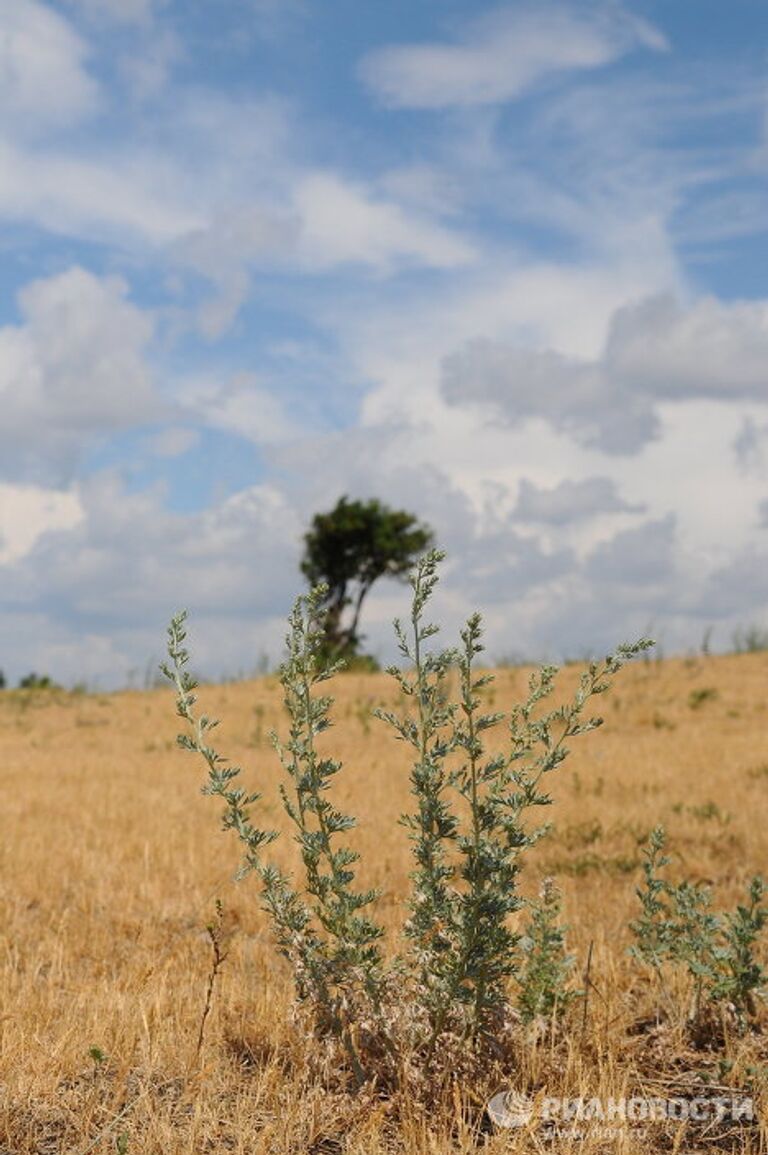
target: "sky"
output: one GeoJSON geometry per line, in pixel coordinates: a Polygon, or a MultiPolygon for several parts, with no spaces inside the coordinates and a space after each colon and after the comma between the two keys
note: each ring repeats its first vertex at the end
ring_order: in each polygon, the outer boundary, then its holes
{"type": "MultiPolygon", "coordinates": [[[[430,525],[447,556],[434,612],[450,635],[473,610],[483,612],[489,658],[499,660],[583,658],[650,631],[665,653],[730,648],[736,628],[768,625],[768,12],[765,0],[513,0],[502,4],[448,0],[0,0],[0,667],[11,682],[31,670],[97,688],[144,683],[160,660],[170,614],[187,607],[196,668],[210,677],[243,675],[280,658],[285,617],[301,587],[302,537],[313,516],[346,495],[408,509],[430,525]]],[[[394,656],[390,619],[407,611],[408,588],[392,580],[376,587],[364,610],[365,647],[385,661],[394,656]]]]}

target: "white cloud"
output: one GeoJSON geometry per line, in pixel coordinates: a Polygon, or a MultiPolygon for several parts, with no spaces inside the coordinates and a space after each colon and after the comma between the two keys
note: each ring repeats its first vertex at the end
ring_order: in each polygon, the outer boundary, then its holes
{"type": "Polygon", "coordinates": [[[177,167],[164,161],[156,154],[111,156],[102,158],[54,149],[39,150],[23,149],[0,139],[0,216],[12,222],[34,224],[52,233],[90,241],[150,244],[162,244],[200,226],[202,218],[181,191],[181,175],[177,167]]]}
{"type": "Polygon", "coordinates": [[[484,613],[492,612],[499,605],[505,605],[512,613],[511,622],[521,614],[514,606],[528,597],[536,599],[552,588],[554,583],[573,573],[576,560],[570,548],[559,546],[549,549],[536,538],[519,535],[507,524],[495,530],[477,533],[474,540],[468,541],[465,553],[458,558],[452,582],[460,586],[463,602],[468,607],[482,607],[484,613]]]}
{"type": "Polygon", "coordinates": [[[380,183],[384,192],[398,203],[409,206],[414,210],[439,217],[459,214],[463,201],[460,176],[425,162],[417,162],[388,170],[382,177],[380,183]]]}
{"type": "Polygon", "coordinates": [[[150,453],[159,458],[172,459],[185,455],[197,446],[200,440],[200,434],[198,430],[187,427],[177,426],[168,426],[148,439],[146,444],[150,453]]]}
{"type": "Polygon", "coordinates": [[[175,88],[172,98],[154,101],[152,118],[142,112],[141,133],[122,132],[115,140],[77,138],[77,143],[65,148],[60,143],[22,144],[0,131],[0,217],[14,223],[31,224],[57,235],[115,245],[120,251],[146,258],[148,245],[158,251],[188,236],[204,233],[211,223],[224,225],[230,213],[250,204],[285,202],[288,171],[284,156],[290,138],[288,117],[282,104],[277,100],[229,99],[213,92],[175,88]]]}
{"type": "Polygon", "coordinates": [[[660,50],[667,46],[659,31],[613,5],[593,6],[589,13],[562,4],[549,2],[503,7],[474,21],[459,42],[388,46],[370,53],[361,64],[361,76],[388,107],[433,109],[503,103],[517,97],[544,78],[568,70],[596,69],[638,46],[660,50]]]}
{"type": "Polygon", "coordinates": [[[184,269],[191,269],[211,280],[217,292],[197,308],[197,324],[204,336],[215,340],[229,329],[250,292],[253,270],[269,271],[282,270],[326,274],[352,264],[386,277],[411,266],[451,270],[469,265],[477,258],[473,247],[460,236],[432,222],[426,213],[409,211],[392,200],[379,198],[364,183],[351,183],[334,173],[285,171],[280,199],[273,194],[242,204],[212,210],[204,226],[182,235],[171,247],[172,258],[184,269]]]}
{"type": "Polygon", "coordinates": [[[569,359],[555,352],[485,340],[471,342],[445,360],[442,385],[445,398],[453,405],[480,404],[495,416],[512,423],[539,416],[583,443],[616,454],[634,453],[659,434],[658,401],[700,398],[753,399],[768,403],[768,305],[764,302],[725,304],[707,298],[685,308],[669,296],[659,296],[615,311],[602,358],[592,361],[569,359]]]}
{"type": "Polygon", "coordinates": [[[153,332],[153,319],[127,300],[127,284],[118,277],[99,278],[77,267],[56,276],[28,284],[18,296],[23,323],[0,328],[0,404],[4,413],[0,437],[3,471],[15,478],[29,471],[35,476],[62,476],[72,468],[82,448],[96,437],[158,418],[162,413],[145,357],[153,332]]]}
{"type": "Polygon", "coordinates": [[[478,339],[445,360],[442,387],[444,397],[451,404],[459,406],[480,404],[492,418],[515,424],[530,418],[543,418],[555,428],[572,436],[583,444],[616,454],[633,453],[659,434],[659,424],[651,404],[604,373],[601,366],[564,357],[549,350],[537,351],[478,339]]]}
{"type": "Polygon", "coordinates": [[[768,401],[768,301],[724,303],[712,298],[701,299],[686,309],[670,297],[657,297],[619,311],[613,320],[606,350],[607,372],[634,388],[659,397],[750,397],[768,401]]]}
{"type": "Polygon", "coordinates": [[[608,477],[589,477],[582,480],[564,480],[552,489],[542,488],[525,478],[521,480],[517,504],[513,514],[522,521],[564,526],[602,514],[643,512],[645,506],[625,502],[619,495],[615,481],[608,477]]]}
{"type": "Polygon", "coordinates": [[[766,592],[765,575],[768,570],[768,552],[762,544],[750,542],[730,556],[726,563],[709,574],[707,583],[701,593],[699,610],[714,617],[729,619],[734,626],[748,626],[757,622],[764,627],[768,627],[768,596],[766,592]]]}
{"type": "Polygon", "coordinates": [[[267,456],[270,467],[279,473],[293,504],[307,520],[317,509],[331,508],[344,492],[365,499],[375,497],[394,507],[411,508],[436,531],[443,546],[457,553],[474,531],[475,518],[472,505],[461,485],[456,483],[442,463],[436,462],[424,445],[428,431],[406,424],[382,424],[367,428],[353,427],[319,436],[296,439],[270,449],[267,456]]]}
{"type": "Polygon", "coordinates": [[[28,553],[43,534],[50,530],[68,530],[77,526],[84,515],[76,492],[45,489],[36,486],[0,484],[0,565],[16,561],[28,553]]]}
{"type": "Polygon", "coordinates": [[[201,513],[175,514],[164,509],[160,492],[127,493],[115,478],[104,474],[79,487],[82,518],[69,531],[44,534],[24,558],[3,568],[3,667],[14,676],[34,667],[69,683],[98,672],[112,684],[125,682],[130,670],[143,670],[151,655],[161,656],[166,626],[171,614],[186,606],[191,613],[196,670],[219,672],[253,667],[262,651],[269,650],[274,661],[281,651],[285,616],[302,583],[298,568],[302,526],[287,501],[271,486],[254,486],[201,513]],[[22,620],[27,628],[16,633],[9,623],[22,620]],[[51,607],[48,616],[37,607],[51,607]]]}
{"type": "Polygon", "coordinates": [[[187,382],[184,389],[184,405],[212,427],[230,431],[259,445],[278,444],[296,439],[302,431],[301,422],[294,416],[289,414],[283,403],[252,374],[239,373],[222,386],[187,382]]]}
{"type": "Polygon", "coordinates": [[[737,461],[744,470],[759,470],[768,465],[768,422],[761,422],[749,415],[743,419],[740,429],[733,441],[733,450],[737,461]]]}
{"type": "Polygon", "coordinates": [[[150,35],[146,36],[138,51],[134,47],[132,51],[125,52],[118,60],[118,68],[130,98],[139,105],[148,103],[161,97],[170,79],[174,65],[180,60],[183,54],[179,38],[168,29],[153,29],[150,35]]]}
{"type": "Polygon", "coordinates": [[[210,279],[217,289],[216,294],[202,303],[198,310],[198,324],[203,335],[210,338],[218,338],[230,327],[250,291],[250,268],[255,265],[274,266],[291,260],[297,244],[301,223],[296,213],[274,205],[253,203],[223,210],[217,208],[203,227],[182,236],[173,246],[171,252],[174,260],[210,279]]]}
{"type": "Polygon", "coordinates": [[[399,265],[416,265],[447,269],[470,265],[475,258],[475,252],[469,243],[426,218],[409,213],[395,203],[375,198],[365,187],[348,182],[333,174],[317,172],[303,177],[294,190],[293,201],[301,220],[300,257],[309,269],[321,270],[345,263],[358,263],[385,272],[399,265]]]}
{"type": "Polygon", "coordinates": [[[650,586],[669,580],[674,574],[676,562],[676,518],[671,514],[664,518],[647,522],[641,526],[621,531],[608,541],[597,546],[587,559],[585,571],[588,578],[605,585],[614,586],[642,586],[647,595],[650,586]]]}
{"type": "Polygon", "coordinates": [[[34,0],[0,0],[0,100],[6,128],[21,134],[27,131],[45,127],[60,128],[74,123],[94,111],[98,104],[98,88],[85,69],[87,50],[85,43],[66,20],[49,7],[34,0]]]}
{"type": "MultiPolygon", "coordinates": [[[[755,520],[760,484],[736,483],[717,453],[717,432],[726,448],[737,424],[714,411],[706,423],[698,412],[691,420],[702,440],[689,445],[686,420],[626,466],[626,484],[591,475],[585,481],[538,489],[532,496],[550,520],[523,526],[515,508],[516,470],[538,460],[567,478],[574,464],[549,445],[546,431],[532,424],[518,433],[479,427],[464,414],[456,441],[437,412],[421,425],[358,426],[321,437],[309,435],[272,443],[264,450],[264,465],[276,482],[251,488],[200,513],[180,514],[165,510],[161,491],[127,494],[113,477],[98,478],[78,491],[83,518],[72,531],[43,535],[27,557],[3,571],[4,602],[9,612],[30,622],[19,638],[8,626],[12,673],[36,666],[73,681],[99,668],[117,682],[159,652],[167,616],[184,603],[192,608],[196,665],[208,673],[247,668],[261,650],[278,653],[284,613],[301,585],[298,566],[302,534],[312,514],[333,504],[343,492],[409,509],[435,529],[438,543],[450,551],[436,608],[449,640],[472,609],[484,611],[490,656],[517,654],[552,658],[607,647],[645,631],[656,620],[668,649],[691,644],[714,619],[721,633],[753,615],[755,588],[745,592],[734,572],[712,581],[755,520]],[[613,533],[613,521],[635,511],[639,494],[650,508],[649,520],[613,533]],[[486,488],[478,490],[465,473],[462,451],[470,455],[486,488]],[[587,497],[607,518],[588,518],[587,497]],[[50,620],[35,617],[45,605],[54,607],[50,620]],[[632,493],[633,506],[617,498],[617,491],[632,493]],[[751,500],[748,518],[732,529],[751,500]],[[565,504],[575,520],[562,523],[565,504]],[[726,520],[732,533],[725,539],[720,528],[726,520]],[[701,477],[700,459],[707,459],[706,479],[701,477]]],[[[408,591],[384,582],[367,603],[364,625],[368,647],[385,659],[394,656],[390,619],[404,611],[408,591]]],[[[687,402],[687,407],[717,408],[713,402],[687,402]]],[[[583,476],[590,458],[575,462],[583,476]]]]}
{"type": "Polygon", "coordinates": [[[747,188],[734,190],[708,196],[698,203],[687,205],[676,223],[676,235],[683,244],[701,244],[765,233],[768,229],[768,194],[763,187],[757,190],[747,188]]]}

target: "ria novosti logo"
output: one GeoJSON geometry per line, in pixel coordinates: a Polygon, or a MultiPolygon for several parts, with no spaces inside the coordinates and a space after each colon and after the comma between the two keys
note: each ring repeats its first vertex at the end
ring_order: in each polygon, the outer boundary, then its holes
{"type": "Polygon", "coordinates": [[[729,1094],[662,1097],[658,1096],[579,1097],[540,1096],[535,1099],[514,1090],[498,1092],[487,1104],[487,1113],[492,1123],[499,1128],[510,1129],[522,1128],[532,1123],[552,1129],[595,1126],[620,1128],[652,1123],[685,1122],[715,1126],[726,1124],[748,1124],[755,1121],[754,1099],[736,1092],[729,1094]]]}

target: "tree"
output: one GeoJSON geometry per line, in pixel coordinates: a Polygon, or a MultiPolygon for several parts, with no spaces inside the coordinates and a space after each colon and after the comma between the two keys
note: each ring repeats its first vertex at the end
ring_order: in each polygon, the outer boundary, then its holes
{"type": "Polygon", "coordinates": [[[358,628],[363,602],[375,581],[383,576],[403,577],[412,569],[418,556],[432,544],[433,534],[429,527],[418,522],[416,516],[403,510],[394,510],[374,499],[367,502],[351,501],[343,495],[331,511],[315,515],[310,529],[305,536],[305,550],[300,569],[312,587],[324,582],[329,588],[322,607],[325,612],[324,628],[329,653],[335,657],[357,655],[361,638],[358,628]],[[344,611],[351,607],[351,616],[347,625],[343,624],[344,611]]]}

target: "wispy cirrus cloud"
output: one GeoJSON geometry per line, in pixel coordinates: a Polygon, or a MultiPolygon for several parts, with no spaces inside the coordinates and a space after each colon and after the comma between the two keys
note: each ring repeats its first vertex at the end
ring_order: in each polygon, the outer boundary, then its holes
{"type": "Polygon", "coordinates": [[[21,134],[34,135],[43,129],[67,127],[93,113],[99,105],[99,87],[87,68],[89,52],[87,44],[68,21],[47,5],[36,0],[0,0],[0,105],[6,126],[21,134]]]}
{"type": "Polygon", "coordinates": [[[0,216],[17,225],[32,225],[54,236],[64,236],[88,242],[124,245],[135,248],[170,243],[186,229],[198,227],[202,218],[182,192],[179,172],[158,154],[111,151],[105,155],[99,150],[65,150],[58,146],[31,149],[0,139],[0,216]]]}
{"type": "Polygon", "coordinates": [[[295,191],[294,201],[301,220],[300,252],[309,267],[322,268],[351,262],[383,271],[402,263],[437,268],[456,268],[471,264],[475,258],[472,244],[447,229],[401,207],[395,202],[374,195],[359,184],[343,180],[331,173],[311,173],[301,179],[295,191]]]}
{"type": "Polygon", "coordinates": [[[391,108],[440,109],[500,104],[518,97],[541,81],[561,72],[596,68],[609,63],[637,46],[662,51],[668,47],[664,35],[647,22],[614,5],[595,5],[582,9],[559,3],[509,5],[487,13],[470,22],[454,41],[394,45],[381,48],[369,54],[361,64],[361,77],[384,104],[391,108]]]}

